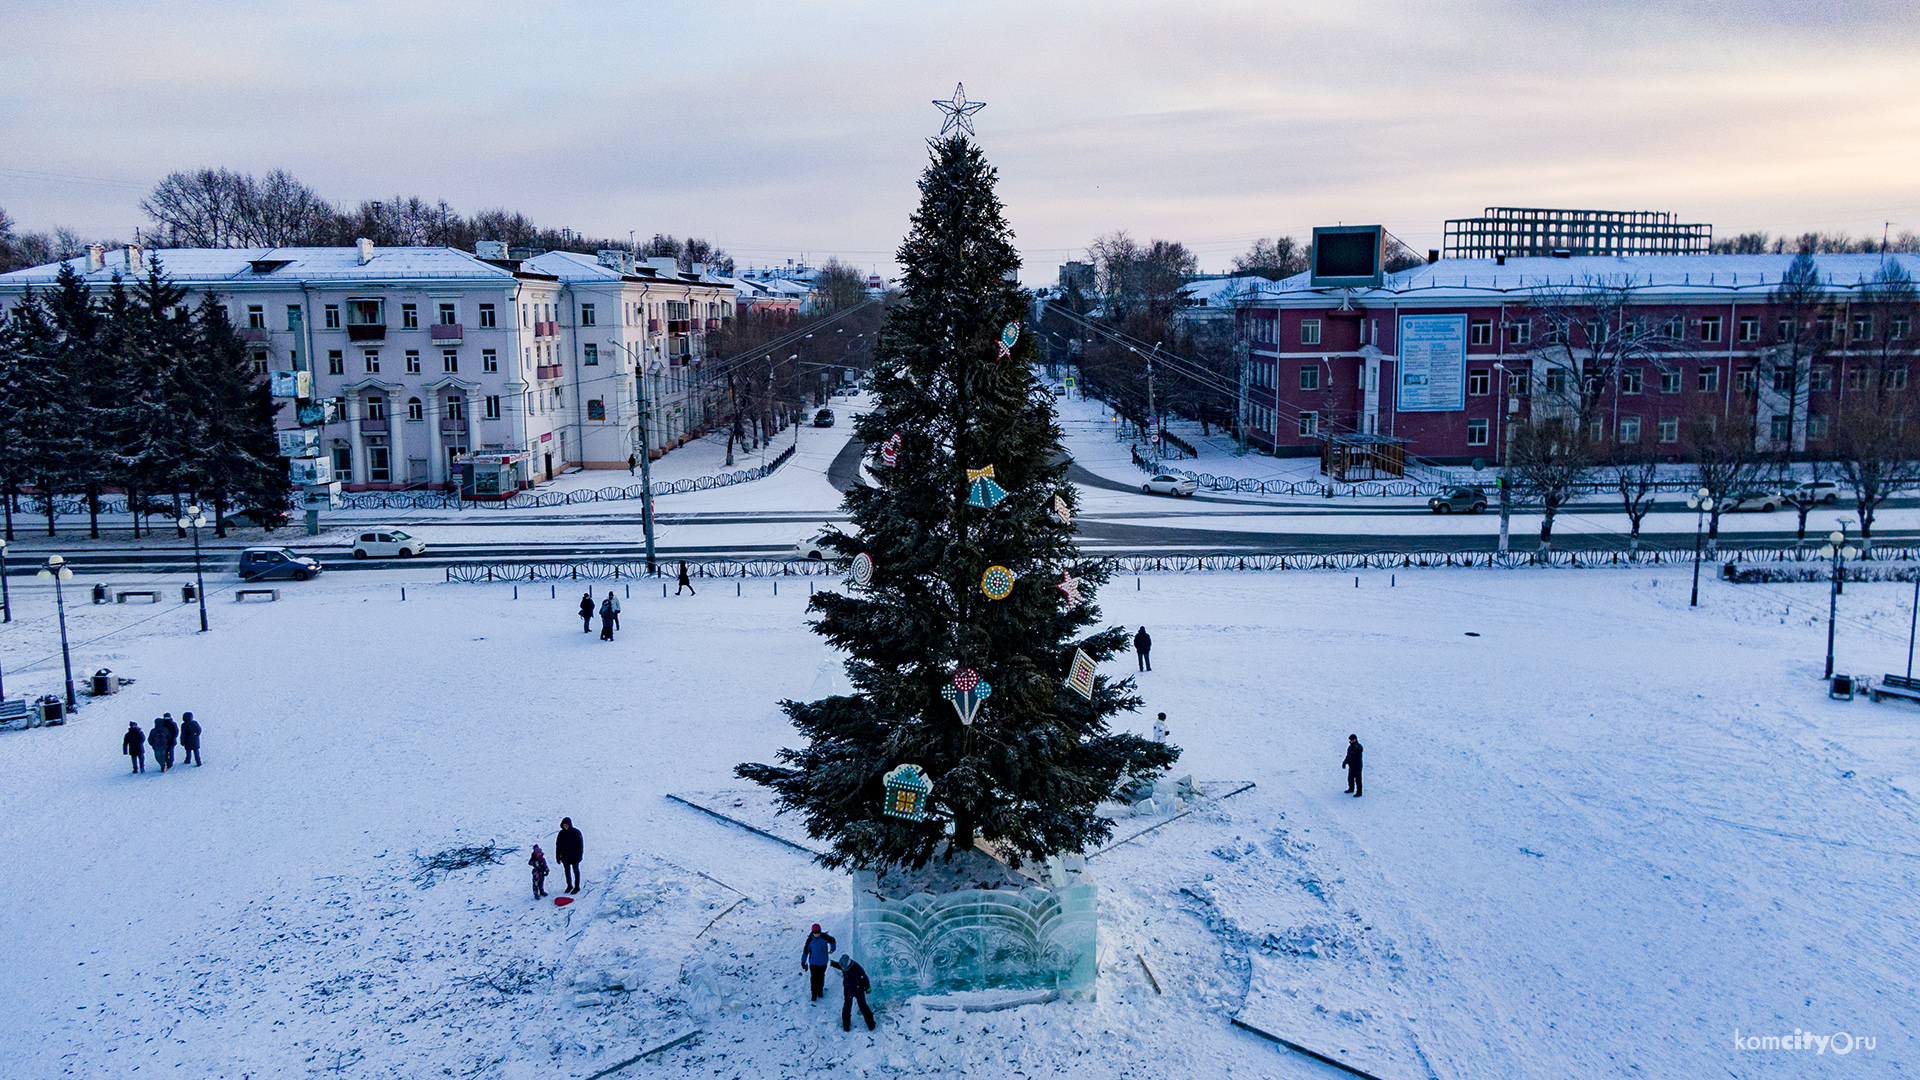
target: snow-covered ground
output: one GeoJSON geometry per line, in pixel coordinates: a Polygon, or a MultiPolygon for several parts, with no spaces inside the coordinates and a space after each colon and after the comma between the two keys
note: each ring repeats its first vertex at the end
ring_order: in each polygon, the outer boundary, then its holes
{"type": "MultiPolygon", "coordinates": [[[[808,923],[837,928],[849,906],[847,881],[787,847],[667,800],[666,792],[727,789],[735,762],[767,759],[795,737],[774,703],[834,685],[832,656],[806,628],[804,583],[710,583],[694,598],[633,591],[616,643],[578,631],[575,592],[431,584],[394,570],[285,586],[278,604],[216,603],[204,637],[189,605],[70,608],[78,668],[109,666],[140,681],[60,728],[0,732],[0,839],[16,865],[0,886],[0,968],[12,993],[0,1040],[0,1077],[584,1077],[692,1031],[702,1034],[617,1076],[1329,1077],[1330,1069],[1229,1025],[1236,1016],[1394,1077],[1883,1076],[1914,1072],[1912,1003],[1920,964],[1920,711],[1824,696],[1824,587],[1706,585],[1697,611],[1673,571],[1441,571],[1152,577],[1114,581],[1100,599],[1111,622],[1149,626],[1157,643],[1135,731],[1167,711],[1184,773],[1259,785],[1091,860],[1103,892],[1098,999],[982,1013],[888,1009],[876,1034],[840,1032],[836,1000],[809,1006],[796,959],[808,923]],[[116,745],[128,721],[192,709],[206,726],[206,767],[130,777],[116,745]],[[532,899],[522,862],[566,814],[586,833],[585,892],[568,911],[532,899]],[[416,885],[414,856],[493,840],[517,850],[503,863],[416,885]],[[1735,1050],[1734,1037],[1800,1032],[1874,1037],[1874,1050],[1735,1050]],[[1338,764],[1349,731],[1368,746],[1367,796],[1346,797],[1338,764]]],[[[1904,670],[1911,588],[1855,583],[1841,599],[1840,669],[1865,674],[1904,670]]],[[[45,586],[21,584],[0,654],[12,694],[59,686],[57,631],[45,586]]]]}

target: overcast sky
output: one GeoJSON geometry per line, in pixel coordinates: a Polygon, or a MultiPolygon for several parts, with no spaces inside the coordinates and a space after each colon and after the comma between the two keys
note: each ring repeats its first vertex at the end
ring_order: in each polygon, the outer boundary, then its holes
{"type": "Polygon", "coordinates": [[[7,1],[0,18],[0,202],[25,230],[67,225],[89,236],[128,237],[144,220],[137,203],[159,177],[178,168],[288,169],[337,203],[402,194],[445,199],[463,213],[500,205],[594,235],[706,235],[746,265],[835,255],[888,273],[940,115],[928,101],[951,96],[956,81],[988,106],[975,119],[1035,285],[1108,230],[1185,241],[1214,270],[1260,235],[1303,235],[1315,224],[1380,222],[1419,251],[1439,244],[1443,220],[1498,205],[1671,210],[1716,232],[1920,229],[1920,8],[1906,3],[1395,3],[854,2],[606,3],[110,3],[7,1]]]}

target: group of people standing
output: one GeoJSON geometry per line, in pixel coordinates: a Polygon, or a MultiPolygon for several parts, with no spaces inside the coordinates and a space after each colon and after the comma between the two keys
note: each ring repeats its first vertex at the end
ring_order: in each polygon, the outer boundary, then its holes
{"type": "Polygon", "coordinates": [[[863,968],[845,953],[831,959],[837,941],[817,923],[812,925],[809,935],[803,944],[802,968],[810,977],[810,1001],[819,1001],[825,994],[824,985],[826,969],[830,966],[841,973],[843,996],[842,1022],[844,1031],[850,1031],[853,1008],[857,1006],[870,1031],[876,1028],[874,1015],[866,999],[870,981],[863,968]]]}
{"type": "MultiPolygon", "coordinates": [[[[583,834],[574,826],[570,818],[563,818],[553,846],[555,861],[560,862],[565,872],[566,892],[571,895],[580,892],[580,864],[583,859],[583,834]]],[[[528,862],[531,868],[534,899],[546,898],[545,882],[550,870],[546,857],[540,846],[535,844],[528,862]]]]}
{"type": "Polygon", "coordinates": [[[143,732],[137,721],[131,721],[122,741],[123,751],[130,758],[132,774],[145,772],[146,751],[150,748],[155,762],[163,773],[174,767],[176,746],[184,753],[184,762],[199,766],[203,764],[200,755],[202,728],[187,711],[177,723],[169,712],[153,721],[150,731],[143,732]]]}
{"type": "MultiPolygon", "coordinates": [[[[579,614],[583,621],[583,633],[591,633],[594,616],[599,615],[601,625],[600,640],[615,641],[614,634],[619,628],[620,601],[610,589],[605,598],[596,604],[591,589],[583,592],[579,607],[579,614]]],[[[676,596],[684,592],[697,595],[692,585],[687,563],[682,559],[678,568],[676,596]]]]}

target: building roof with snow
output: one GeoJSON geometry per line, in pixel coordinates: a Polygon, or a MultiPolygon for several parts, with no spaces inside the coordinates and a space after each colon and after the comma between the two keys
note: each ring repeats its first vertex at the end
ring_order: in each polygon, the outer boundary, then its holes
{"type": "Polygon", "coordinates": [[[451,247],[334,247],[117,249],[0,274],[0,288],[52,285],[62,266],[70,266],[91,284],[105,284],[117,275],[124,279],[143,275],[142,256],[158,261],[165,273],[179,284],[198,286],[289,281],[353,283],[359,281],[512,281],[515,271],[451,247]]]}

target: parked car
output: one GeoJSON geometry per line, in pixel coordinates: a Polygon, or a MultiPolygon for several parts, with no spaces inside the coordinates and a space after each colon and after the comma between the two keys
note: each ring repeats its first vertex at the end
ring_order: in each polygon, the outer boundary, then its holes
{"type": "Polygon", "coordinates": [[[1445,514],[1453,512],[1478,513],[1485,510],[1487,505],[1487,496],[1482,488],[1471,486],[1449,488],[1442,494],[1429,499],[1429,507],[1434,513],[1445,514]]]}
{"type": "Polygon", "coordinates": [[[1771,513],[1786,501],[1778,491],[1756,490],[1735,491],[1726,498],[1723,509],[1729,512],[1746,510],[1771,513]]]}
{"type": "Polygon", "coordinates": [[[1798,482],[1781,491],[1783,501],[1790,504],[1802,502],[1828,504],[1836,504],[1838,497],[1838,485],[1834,481],[1820,480],[1798,482]]]}
{"type": "Polygon", "coordinates": [[[372,557],[383,558],[409,558],[425,553],[426,543],[400,529],[362,532],[354,542],[352,550],[353,557],[363,559],[372,557]]]}
{"type": "Polygon", "coordinates": [[[829,533],[829,528],[824,526],[796,543],[795,554],[801,559],[818,560],[840,557],[837,552],[826,545],[825,541],[829,533]]]}
{"type": "Polygon", "coordinates": [[[813,426],[822,428],[833,427],[835,423],[835,413],[830,409],[822,408],[814,415],[813,426]]]}
{"type": "Polygon", "coordinates": [[[1193,479],[1169,474],[1160,474],[1152,477],[1142,485],[1143,493],[1156,493],[1191,497],[1197,489],[1197,483],[1193,479]]]}
{"type": "Polygon", "coordinates": [[[246,548],[241,554],[238,573],[246,582],[287,578],[297,581],[305,581],[322,572],[322,566],[318,561],[285,548],[262,548],[246,548]]]}

